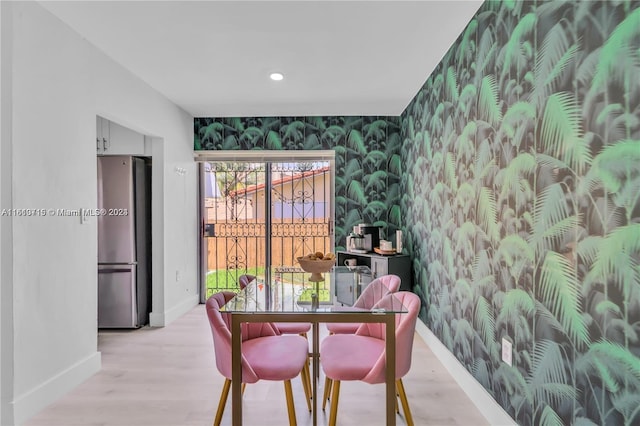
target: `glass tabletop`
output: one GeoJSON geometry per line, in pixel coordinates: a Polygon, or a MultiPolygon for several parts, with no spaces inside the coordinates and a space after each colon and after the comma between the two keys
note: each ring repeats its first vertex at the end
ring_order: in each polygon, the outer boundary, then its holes
{"type": "MultiPolygon", "coordinates": [[[[361,313],[366,310],[352,306],[358,297],[368,286],[372,279],[370,268],[363,266],[348,267],[344,266],[334,266],[331,270],[323,274],[323,281],[297,283],[286,280],[286,274],[275,273],[270,283],[266,283],[263,279],[258,278],[253,280],[220,310],[224,312],[286,313],[343,312],[361,313]]],[[[385,302],[385,309],[370,309],[375,313],[383,313],[387,312],[402,313],[407,311],[400,301],[392,295],[385,302]]],[[[380,289],[376,286],[369,289],[370,292],[380,293],[371,295],[378,300],[390,294],[387,290],[380,289]]]]}

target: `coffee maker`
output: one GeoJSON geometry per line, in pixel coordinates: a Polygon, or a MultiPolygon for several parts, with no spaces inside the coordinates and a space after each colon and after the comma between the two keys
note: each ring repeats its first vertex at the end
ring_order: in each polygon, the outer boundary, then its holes
{"type": "Polygon", "coordinates": [[[380,235],[380,226],[376,226],[369,224],[364,223],[359,225],[360,234],[364,236],[364,244],[363,249],[369,252],[373,252],[375,247],[379,247],[380,235]]]}
{"type": "Polygon", "coordinates": [[[346,239],[347,250],[351,252],[357,253],[361,253],[363,254],[368,252],[364,249],[365,239],[363,235],[361,234],[359,225],[353,226],[353,232],[348,235],[346,239]]]}

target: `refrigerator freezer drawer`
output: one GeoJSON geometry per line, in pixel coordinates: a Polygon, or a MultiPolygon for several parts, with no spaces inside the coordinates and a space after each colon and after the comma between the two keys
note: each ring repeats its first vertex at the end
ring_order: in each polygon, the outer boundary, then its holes
{"type": "Polygon", "coordinates": [[[138,328],[137,319],[136,292],[135,281],[136,265],[121,265],[123,266],[101,267],[98,270],[98,328],[138,328]]]}

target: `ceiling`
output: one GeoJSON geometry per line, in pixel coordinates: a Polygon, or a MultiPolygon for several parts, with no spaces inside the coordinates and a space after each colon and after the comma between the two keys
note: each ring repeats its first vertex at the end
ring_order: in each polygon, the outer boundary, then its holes
{"type": "Polygon", "coordinates": [[[399,115],[404,109],[481,5],[482,0],[364,1],[43,1],[42,5],[110,57],[195,117],[341,115],[399,115]],[[284,81],[274,82],[268,78],[273,70],[285,74],[284,81]]]}

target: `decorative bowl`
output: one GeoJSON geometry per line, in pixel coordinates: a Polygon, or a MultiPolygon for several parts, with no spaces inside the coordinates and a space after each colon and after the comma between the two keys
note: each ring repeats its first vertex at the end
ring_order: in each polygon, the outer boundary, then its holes
{"type": "Polygon", "coordinates": [[[333,266],[335,266],[335,259],[320,260],[318,259],[313,260],[302,257],[298,257],[297,260],[303,270],[307,272],[311,273],[310,281],[323,281],[324,279],[321,274],[330,271],[333,266]]]}

